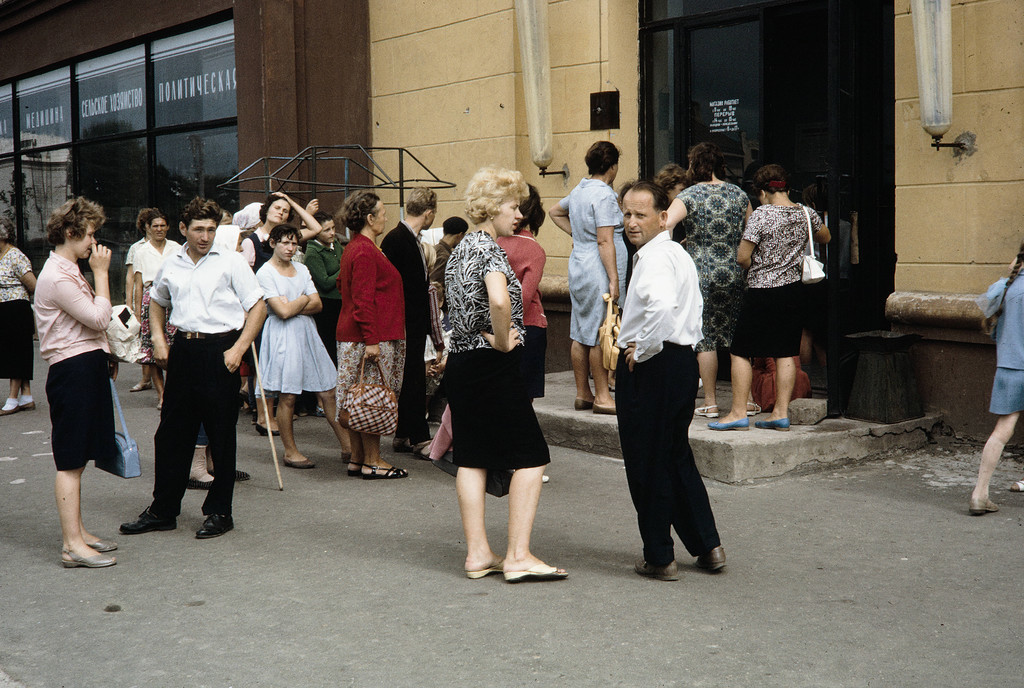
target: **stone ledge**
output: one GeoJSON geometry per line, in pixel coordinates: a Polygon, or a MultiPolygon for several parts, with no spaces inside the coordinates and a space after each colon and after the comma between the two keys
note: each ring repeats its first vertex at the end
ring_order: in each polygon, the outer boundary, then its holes
{"type": "MultiPolygon", "coordinates": [[[[707,419],[695,418],[690,427],[690,441],[700,473],[705,477],[728,483],[780,476],[792,470],[836,466],[877,456],[896,449],[911,450],[923,446],[941,422],[941,416],[930,415],[922,418],[891,424],[878,424],[845,419],[826,419],[814,425],[793,426],[789,432],[760,430],[716,432],[707,429],[707,419]]],[[[575,388],[570,371],[546,375],[546,396],[535,401],[535,410],[548,443],[608,457],[621,458],[616,417],[572,410],[575,388]]],[[[720,391],[719,404],[727,403],[725,395],[720,391]]],[[[766,419],[766,413],[750,420],[766,419]]]]}

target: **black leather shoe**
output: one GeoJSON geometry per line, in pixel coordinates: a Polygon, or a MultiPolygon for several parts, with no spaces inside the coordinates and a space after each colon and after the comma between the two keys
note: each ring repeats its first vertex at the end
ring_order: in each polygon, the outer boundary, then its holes
{"type": "Polygon", "coordinates": [[[726,564],[726,555],[722,546],[718,546],[703,555],[697,557],[695,564],[698,568],[702,568],[711,572],[716,572],[722,569],[726,564]]]}
{"type": "Polygon", "coordinates": [[[231,515],[212,514],[206,517],[203,525],[196,533],[196,539],[207,539],[220,536],[233,529],[233,519],[231,515]]]}
{"type": "Polygon", "coordinates": [[[161,518],[154,515],[148,507],[144,512],[141,513],[136,521],[120,524],[120,532],[124,534],[139,534],[152,531],[166,531],[176,529],[176,518],[161,518]]]}

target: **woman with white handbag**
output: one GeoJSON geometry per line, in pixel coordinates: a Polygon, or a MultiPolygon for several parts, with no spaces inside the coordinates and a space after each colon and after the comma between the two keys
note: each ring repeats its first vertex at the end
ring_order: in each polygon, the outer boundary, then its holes
{"type": "Polygon", "coordinates": [[[748,430],[747,401],[752,381],[751,359],[757,357],[774,358],[776,366],[776,402],[769,419],[754,423],[757,428],[785,431],[789,429],[788,407],[796,379],[796,365],[793,358],[799,355],[804,315],[803,283],[818,281],[824,276],[812,255],[805,260],[810,241],[828,243],[830,234],[817,215],[789,199],[789,175],[779,164],[768,164],[754,174],[753,182],[762,204],[750,215],[737,252],[737,261],[747,272],[746,281],[747,287],[731,346],[732,408],[727,415],[707,425],[710,430],[748,430]]]}

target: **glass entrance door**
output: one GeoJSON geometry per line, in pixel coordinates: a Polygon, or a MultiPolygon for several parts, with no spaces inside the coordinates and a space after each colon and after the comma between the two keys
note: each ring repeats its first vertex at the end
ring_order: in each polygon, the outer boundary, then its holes
{"type": "Polygon", "coordinates": [[[814,187],[819,192],[818,211],[829,212],[833,240],[828,249],[843,262],[833,262],[829,280],[829,412],[839,408],[838,367],[840,334],[888,327],[884,315],[885,298],[892,292],[895,261],[894,170],[893,0],[791,0],[721,3],[721,12],[710,9],[714,3],[648,0],[641,29],[643,174],[650,177],[668,161],[686,165],[686,149],[700,141],[715,141],[726,154],[729,180],[750,191],[749,182],[758,166],[778,162],[790,172],[794,200],[800,201],[803,188],[814,187]],[[833,179],[833,189],[823,188],[826,179],[833,179]]]}

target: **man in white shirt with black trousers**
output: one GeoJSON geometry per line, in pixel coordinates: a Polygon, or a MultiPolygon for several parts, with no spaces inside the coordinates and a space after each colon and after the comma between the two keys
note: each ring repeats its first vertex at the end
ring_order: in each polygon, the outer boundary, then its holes
{"type": "Polygon", "coordinates": [[[187,204],[181,215],[180,229],[187,242],[161,265],[151,289],[150,320],[155,362],[168,370],[160,424],[155,435],[155,480],[152,504],[133,522],[121,524],[120,531],[128,535],[158,530],[174,530],[187,485],[195,442],[200,423],[206,428],[215,476],[202,509],[206,519],[196,535],[200,540],[220,536],[233,528],[232,501],[236,462],[236,427],[238,415],[239,363],[267,317],[263,294],[252,270],[238,252],[226,252],[213,244],[222,209],[213,201],[197,197],[187,204]],[[171,324],[177,328],[172,346],[168,347],[163,325],[169,308],[171,324]]]}
{"type": "Polygon", "coordinates": [[[621,196],[626,237],[638,248],[624,305],[618,344],[621,350],[616,376],[616,402],[619,433],[630,494],[637,512],[644,557],[634,565],[638,574],[666,581],[678,580],[671,528],[675,531],[699,568],[715,572],[725,567],[725,557],[705,487],[696,467],[688,439],[688,430],[694,411],[699,376],[694,347],[702,338],[702,300],[696,268],[691,257],[681,245],[672,241],[666,225],[669,200],[666,191],[648,180],[629,183],[621,196]]]}

